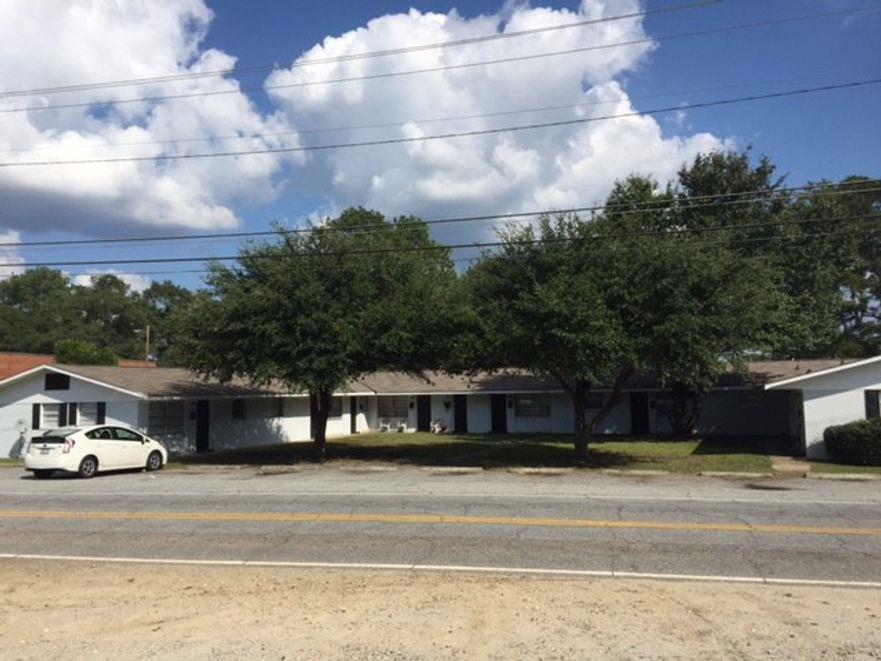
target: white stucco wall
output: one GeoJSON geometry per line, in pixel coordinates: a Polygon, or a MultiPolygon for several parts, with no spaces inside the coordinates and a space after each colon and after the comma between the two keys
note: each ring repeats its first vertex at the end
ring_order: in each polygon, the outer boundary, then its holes
{"type": "Polygon", "coordinates": [[[376,397],[360,397],[359,407],[363,407],[363,418],[359,419],[359,432],[368,432],[377,428],[378,422],[378,405],[376,397]],[[362,422],[364,426],[362,427],[362,422]]]}
{"type": "Polygon", "coordinates": [[[826,428],[865,418],[865,398],[863,390],[816,390],[812,389],[803,391],[804,422],[805,432],[805,453],[808,458],[817,459],[824,459],[829,458],[823,442],[823,434],[826,428]]]}
{"type": "MultiPolygon", "coordinates": [[[[549,418],[518,418],[515,414],[515,408],[509,404],[513,401],[513,395],[507,396],[507,416],[508,432],[513,433],[542,433],[571,434],[574,430],[574,411],[570,397],[560,393],[549,394],[551,405],[551,414],[549,418]]],[[[603,420],[597,428],[596,433],[607,434],[625,434],[630,432],[630,408],[629,397],[625,395],[603,420]]],[[[588,422],[597,414],[598,409],[586,409],[584,415],[588,422]]]]}
{"type": "Polygon", "coordinates": [[[829,458],[823,443],[823,432],[828,427],[858,420],[865,419],[865,390],[881,390],[881,360],[867,364],[851,367],[828,374],[821,374],[814,377],[782,386],[780,390],[801,391],[803,402],[805,452],[808,458],[819,459],[829,458]]]}
{"type": "Polygon", "coordinates": [[[106,402],[105,422],[110,425],[118,424],[140,429],[139,398],[102,386],[94,384],[71,377],[69,390],[44,390],[45,372],[39,371],[8,384],[0,389],[0,457],[9,457],[18,456],[24,442],[44,431],[31,429],[33,403],[45,404],[106,402]],[[23,420],[29,431],[23,439],[17,431],[18,420],[23,420]]]}
{"type": "MultiPolygon", "coordinates": [[[[210,447],[214,450],[219,450],[257,445],[290,442],[310,442],[311,428],[308,396],[284,397],[283,416],[278,418],[278,403],[276,398],[245,398],[246,419],[232,419],[232,399],[216,399],[210,401],[210,447]]],[[[328,418],[327,437],[339,437],[351,434],[349,397],[341,397],[341,416],[328,418]]],[[[193,421],[189,437],[195,439],[195,422],[193,421]]]]}

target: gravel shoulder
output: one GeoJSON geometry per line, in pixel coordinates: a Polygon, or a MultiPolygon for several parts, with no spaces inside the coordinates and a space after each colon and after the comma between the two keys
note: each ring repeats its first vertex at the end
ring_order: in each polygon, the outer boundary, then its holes
{"type": "Polygon", "coordinates": [[[522,658],[706,659],[813,658],[836,659],[881,659],[881,601],[877,590],[612,580],[543,579],[528,577],[234,567],[121,565],[8,560],[0,562],[0,638],[5,659],[240,659],[499,659],[522,658]]]}

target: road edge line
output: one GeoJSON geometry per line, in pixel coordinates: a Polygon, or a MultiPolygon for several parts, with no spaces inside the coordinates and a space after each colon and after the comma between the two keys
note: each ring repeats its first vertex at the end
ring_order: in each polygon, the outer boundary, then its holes
{"type": "Polygon", "coordinates": [[[0,560],[28,560],[74,562],[179,565],[249,567],[304,569],[331,569],[377,571],[401,571],[447,573],[504,574],[535,576],[550,576],[580,578],[598,578],[634,580],[650,580],[692,582],[706,582],[776,586],[835,587],[870,589],[881,589],[881,582],[791,578],[659,573],[609,570],[591,570],[453,565],[438,565],[301,561],[220,560],[204,559],[91,556],[15,553],[0,553],[0,560]]]}

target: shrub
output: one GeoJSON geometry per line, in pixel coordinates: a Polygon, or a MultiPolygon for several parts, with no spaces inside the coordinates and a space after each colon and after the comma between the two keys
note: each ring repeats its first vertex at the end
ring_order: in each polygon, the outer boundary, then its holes
{"type": "Polygon", "coordinates": [[[858,465],[881,465],[881,417],[868,420],[861,420],[838,426],[829,427],[824,432],[824,443],[827,450],[837,462],[858,465]]]}

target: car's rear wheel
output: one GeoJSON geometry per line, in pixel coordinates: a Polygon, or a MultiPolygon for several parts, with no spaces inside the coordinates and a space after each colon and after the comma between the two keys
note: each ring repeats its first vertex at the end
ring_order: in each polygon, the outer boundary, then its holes
{"type": "Polygon", "coordinates": [[[146,465],[146,471],[156,471],[162,468],[163,463],[161,453],[156,451],[150,453],[147,460],[146,465]]]}
{"type": "Polygon", "coordinates": [[[46,479],[52,476],[54,472],[53,470],[34,470],[33,472],[35,479],[46,479]]]}
{"type": "Polygon", "coordinates": [[[91,478],[97,473],[98,465],[97,459],[93,456],[87,456],[80,463],[78,471],[78,475],[82,478],[91,478]]]}

